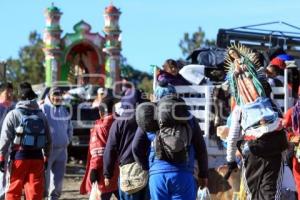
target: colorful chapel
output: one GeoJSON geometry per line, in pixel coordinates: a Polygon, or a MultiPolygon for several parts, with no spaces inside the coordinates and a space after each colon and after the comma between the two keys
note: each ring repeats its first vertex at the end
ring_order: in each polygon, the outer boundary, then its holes
{"type": "Polygon", "coordinates": [[[121,50],[119,19],[121,12],[114,6],[112,4],[105,8],[104,17],[104,36],[97,32],[95,33],[91,32],[91,26],[86,22],[82,20],[73,26],[74,32],[65,34],[64,36],[61,36],[62,32],[60,25],[60,20],[62,13],[59,8],[53,5],[45,10],[46,25],[43,37],[44,46],[46,77],[46,85],[50,86],[54,83],[62,83],[67,82],[73,84],[89,84],[106,85],[106,87],[111,87],[113,83],[120,81],[120,72],[121,50]]]}

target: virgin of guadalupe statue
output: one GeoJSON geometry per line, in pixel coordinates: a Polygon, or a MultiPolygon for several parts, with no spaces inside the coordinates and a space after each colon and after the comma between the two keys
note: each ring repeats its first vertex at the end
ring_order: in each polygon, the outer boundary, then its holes
{"type": "Polygon", "coordinates": [[[258,61],[254,54],[249,49],[244,46],[234,46],[228,48],[226,60],[228,69],[227,79],[229,82],[231,93],[235,100],[237,105],[241,107],[241,112],[242,116],[241,121],[241,125],[244,131],[250,130],[254,133],[254,129],[258,130],[255,133],[257,138],[266,133],[267,132],[274,131],[278,126],[279,128],[280,121],[278,118],[278,109],[275,108],[274,105],[267,95],[262,83],[264,75],[260,71],[256,70],[256,64],[258,61]],[[262,130],[258,128],[263,127],[262,130]],[[266,128],[268,125],[271,127],[266,128]]]}
{"type": "Polygon", "coordinates": [[[242,105],[254,102],[258,97],[266,97],[262,84],[259,80],[258,76],[259,76],[256,70],[256,65],[258,61],[253,52],[249,49],[244,46],[233,46],[228,48],[227,53],[226,61],[228,70],[227,79],[229,83],[232,94],[236,101],[237,105],[242,105]]]}
{"type": "Polygon", "coordinates": [[[89,74],[89,72],[86,62],[87,64],[86,60],[87,60],[85,55],[77,53],[73,58],[71,66],[70,74],[72,78],[72,80],[70,77],[70,81],[75,84],[85,85],[86,84],[89,82],[89,77],[85,75],[89,74]]]}

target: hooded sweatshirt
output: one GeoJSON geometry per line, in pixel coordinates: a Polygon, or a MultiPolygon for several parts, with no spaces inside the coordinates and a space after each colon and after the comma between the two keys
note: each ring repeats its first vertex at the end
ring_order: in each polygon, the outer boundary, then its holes
{"type": "Polygon", "coordinates": [[[44,104],[40,106],[42,110],[46,116],[50,129],[50,131],[53,143],[53,148],[66,148],[70,142],[73,135],[73,129],[70,118],[71,118],[69,113],[64,106],[56,106],[52,104],[48,96],[46,96],[44,104]]]}
{"type": "Polygon", "coordinates": [[[183,85],[192,85],[188,81],[183,78],[181,74],[178,74],[175,76],[163,70],[161,70],[158,75],[157,81],[158,79],[158,84],[161,86],[165,86],[169,84],[174,86],[183,85]]]}
{"type": "Polygon", "coordinates": [[[43,156],[41,150],[34,151],[36,150],[24,150],[18,145],[13,144],[14,139],[16,134],[15,130],[21,123],[22,119],[22,115],[19,109],[31,110],[34,111],[39,110],[39,106],[35,100],[27,100],[25,101],[21,101],[16,104],[16,108],[8,113],[3,121],[3,125],[1,130],[0,147],[0,161],[4,160],[5,156],[9,151],[10,145],[12,149],[11,152],[11,159],[39,159],[43,158],[42,156],[48,157],[50,153],[52,141],[50,136],[50,132],[47,120],[45,116],[41,111],[36,114],[41,118],[42,118],[45,124],[45,133],[47,141],[46,146],[43,150],[44,154],[43,156]]]}
{"type": "Polygon", "coordinates": [[[138,127],[137,123],[135,119],[135,108],[142,100],[139,91],[133,90],[129,92],[121,99],[122,105],[121,105],[124,110],[121,116],[116,119],[113,123],[110,129],[108,139],[103,157],[104,161],[103,166],[104,177],[111,179],[114,174],[114,166],[117,160],[120,166],[127,164],[134,163],[134,158],[132,152],[132,144],[135,133],[138,127]]]}

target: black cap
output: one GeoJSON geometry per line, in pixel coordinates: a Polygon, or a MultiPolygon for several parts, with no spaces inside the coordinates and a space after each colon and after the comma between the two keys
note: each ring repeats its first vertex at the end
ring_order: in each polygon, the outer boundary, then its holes
{"type": "Polygon", "coordinates": [[[105,97],[104,97],[101,103],[98,108],[99,110],[99,111],[103,112],[112,113],[114,108],[115,101],[116,101],[113,97],[107,96],[105,97]]]}
{"type": "Polygon", "coordinates": [[[0,82],[0,92],[1,92],[7,89],[12,89],[13,91],[13,84],[10,82],[0,82]]]}
{"type": "Polygon", "coordinates": [[[34,91],[30,88],[23,88],[21,87],[19,91],[19,98],[22,100],[32,100],[36,98],[37,98],[37,96],[34,91]]]}
{"type": "Polygon", "coordinates": [[[49,92],[50,95],[61,95],[62,93],[62,91],[59,87],[55,86],[51,88],[49,92]]]}

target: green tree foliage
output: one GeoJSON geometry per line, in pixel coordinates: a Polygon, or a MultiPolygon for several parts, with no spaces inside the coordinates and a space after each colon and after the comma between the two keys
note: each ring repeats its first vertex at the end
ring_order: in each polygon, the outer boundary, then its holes
{"type": "Polygon", "coordinates": [[[145,72],[144,72],[134,69],[131,65],[125,64],[122,66],[121,73],[122,77],[128,79],[126,80],[130,81],[140,89],[141,89],[147,93],[152,93],[152,76],[149,74],[145,72]]]}
{"type": "Polygon", "coordinates": [[[187,32],[185,33],[184,34],[183,39],[181,39],[179,43],[179,47],[181,48],[183,56],[187,56],[188,55],[194,50],[203,46],[215,46],[215,40],[210,40],[205,38],[205,33],[200,26],[197,31],[191,34],[187,32]]]}
{"type": "Polygon", "coordinates": [[[29,44],[24,46],[20,48],[19,55],[17,59],[10,58],[5,62],[7,62],[8,80],[12,81],[17,84],[23,81],[27,81],[32,84],[36,84],[44,82],[45,78],[45,73],[43,63],[44,62],[43,43],[41,36],[35,30],[29,34],[29,44]]]}
{"type": "Polygon", "coordinates": [[[138,88],[143,90],[146,94],[152,94],[153,92],[153,79],[152,77],[150,78],[146,76],[142,79],[141,83],[138,86],[138,88]]]}
{"type": "Polygon", "coordinates": [[[21,68],[21,63],[18,59],[9,58],[6,62],[6,71],[7,78],[9,81],[16,82],[21,82],[25,80],[25,76],[23,74],[24,72],[22,66],[21,68]]]}

